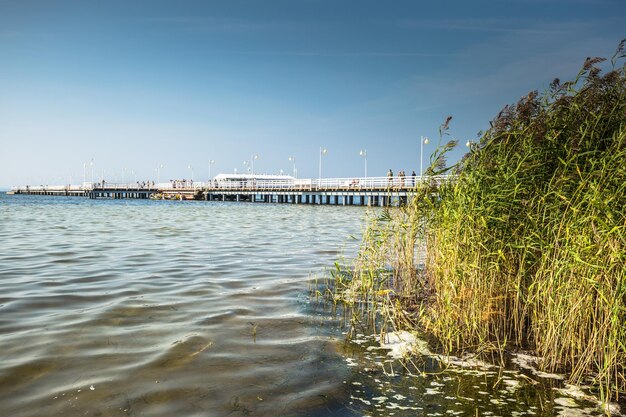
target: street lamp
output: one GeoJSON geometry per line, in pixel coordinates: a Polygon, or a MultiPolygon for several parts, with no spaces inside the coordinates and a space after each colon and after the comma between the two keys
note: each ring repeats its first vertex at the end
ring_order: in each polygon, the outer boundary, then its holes
{"type": "Polygon", "coordinates": [[[466,147],[471,148],[472,144],[472,141],[468,140],[466,143],[466,147]]]}
{"type": "Polygon", "coordinates": [[[212,179],[211,172],[211,165],[215,163],[215,160],[211,159],[209,162],[209,181],[213,180],[212,179]]]}
{"type": "Polygon", "coordinates": [[[134,183],[137,183],[136,176],[136,174],[134,170],[131,170],[131,173],[134,177],[134,183]]]}
{"type": "Polygon", "coordinates": [[[322,156],[327,154],[327,149],[322,147],[320,147],[319,160],[319,177],[320,181],[322,177],[322,156]]]}
{"type": "Polygon", "coordinates": [[[367,178],[367,151],[365,148],[364,150],[360,150],[359,153],[360,156],[364,157],[365,173],[365,178],[367,178]]]}
{"type": "Polygon", "coordinates": [[[194,177],[194,172],[193,167],[190,163],[187,168],[191,170],[191,181],[193,187],[194,177]]]}
{"type": "Polygon", "coordinates": [[[293,156],[289,156],[288,160],[292,162],[293,166],[293,174],[294,178],[297,178],[297,172],[295,162],[295,157],[293,156]]]}
{"type": "Polygon", "coordinates": [[[260,157],[256,154],[254,154],[251,158],[251,170],[253,176],[254,174],[254,160],[256,160],[260,157]]]}
{"type": "Polygon", "coordinates": [[[94,181],[94,158],[91,158],[90,164],[91,170],[91,182],[93,185],[94,181]]]}
{"type": "Polygon", "coordinates": [[[163,164],[159,164],[155,170],[157,173],[157,184],[161,183],[160,182],[160,171],[164,166],[163,164]]]}
{"type": "Polygon", "coordinates": [[[426,146],[429,142],[429,141],[428,137],[421,136],[420,147],[420,178],[423,174],[423,145],[426,144],[426,146]]]}
{"type": "Polygon", "coordinates": [[[85,182],[86,184],[86,168],[87,164],[85,161],[83,164],[83,186],[84,184],[85,182]]]}

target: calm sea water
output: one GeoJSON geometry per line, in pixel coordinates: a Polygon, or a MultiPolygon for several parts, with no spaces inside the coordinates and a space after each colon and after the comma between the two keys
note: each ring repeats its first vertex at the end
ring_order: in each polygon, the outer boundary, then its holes
{"type": "MultiPolygon", "coordinates": [[[[499,372],[403,374],[401,366],[393,365],[367,336],[347,343],[341,319],[309,298],[309,291],[341,253],[353,254],[359,241],[348,238],[362,231],[364,208],[222,203],[115,200],[0,195],[0,416],[351,416],[376,415],[517,415],[558,415],[563,409],[550,385],[525,384],[525,379],[499,372]]],[[[578,402],[569,407],[585,407],[592,416],[591,405],[578,402]]]]}

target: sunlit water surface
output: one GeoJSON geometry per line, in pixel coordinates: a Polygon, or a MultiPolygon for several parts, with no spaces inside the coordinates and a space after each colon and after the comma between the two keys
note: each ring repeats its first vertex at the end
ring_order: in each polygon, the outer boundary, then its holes
{"type": "MultiPolygon", "coordinates": [[[[558,415],[561,409],[550,388],[501,383],[502,373],[402,375],[402,368],[386,361],[385,353],[366,348],[369,341],[346,342],[341,319],[309,297],[309,290],[342,253],[353,255],[363,226],[364,208],[222,203],[114,200],[1,195],[0,205],[0,416],[351,416],[374,415],[558,415]]],[[[578,403],[569,408],[592,407],[578,403]]]]}

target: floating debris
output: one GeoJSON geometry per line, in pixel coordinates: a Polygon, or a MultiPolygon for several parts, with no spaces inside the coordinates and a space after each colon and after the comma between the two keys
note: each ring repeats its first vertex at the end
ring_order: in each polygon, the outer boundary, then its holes
{"type": "Polygon", "coordinates": [[[554,390],[565,397],[560,397],[559,400],[575,399],[575,400],[593,403],[597,403],[600,409],[604,410],[608,414],[612,416],[622,416],[621,407],[615,403],[609,403],[607,404],[600,401],[595,397],[584,392],[583,387],[571,384],[565,383],[563,388],[554,388],[554,390]]]}
{"type": "MultiPolygon", "coordinates": [[[[358,379],[345,382],[350,388],[351,405],[361,408],[363,414],[375,417],[406,417],[415,415],[415,410],[428,410],[427,416],[440,416],[473,415],[477,410],[481,416],[493,416],[508,415],[516,417],[543,416],[566,417],[603,417],[608,414],[584,386],[578,387],[562,382],[565,376],[538,371],[540,359],[525,353],[519,353],[512,358],[515,368],[507,369],[477,359],[476,355],[452,356],[447,357],[433,353],[429,350],[426,342],[413,333],[405,331],[389,332],[383,336],[357,334],[352,341],[350,353],[354,356],[345,358],[346,364],[361,375],[358,379]],[[533,392],[544,392],[553,390],[556,395],[536,396],[533,392]],[[545,401],[545,405],[536,406],[545,401]]],[[[612,403],[610,410],[611,416],[621,416],[618,405],[612,403]]]]}
{"type": "Polygon", "coordinates": [[[560,406],[564,407],[573,408],[577,408],[578,404],[572,398],[566,397],[559,397],[554,399],[554,403],[560,406]]]}
{"type": "Polygon", "coordinates": [[[350,357],[348,357],[346,358],[347,366],[351,367],[355,367],[358,366],[357,362],[353,359],[350,357]]]}
{"type": "Polygon", "coordinates": [[[419,339],[413,334],[407,331],[400,331],[396,332],[387,333],[384,338],[381,338],[380,343],[381,348],[390,350],[387,355],[395,359],[400,359],[415,354],[428,355],[432,355],[428,348],[426,341],[419,339]]]}
{"type": "Polygon", "coordinates": [[[565,380],[565,375],[560,374],[548,373],[538,370],[541,359],[538,357],[527,354],[521,353],[517,353],[513,355],[512,362],[519,366],[520,368],[528,370],[536,376],[541,378],[561,380],[565,380]]]}
{"type": "Polygon", "coordinates": [[[497,368],[497,366],[478,359],[474,356],[468,355],[461,358],[453,356],[440,356],[439,359],[441,362],[447,365],[453,365],[460,368],[471,368],[488,369],[492,369],[497,368]]]}

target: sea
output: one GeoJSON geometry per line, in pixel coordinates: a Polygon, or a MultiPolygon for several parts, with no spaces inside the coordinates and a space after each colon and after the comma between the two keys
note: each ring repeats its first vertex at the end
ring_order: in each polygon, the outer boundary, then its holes
{"type": "Polygon", "coordinates": [[[336,262],[349,263],[357,252],[369,209],[360,207],[185,201],[116,200],[0,194],[0,417],[61,416],[426,416],[579,416],[603,415],[597,403],[568,385],[563,376],[537,373],[520,362],[503,368],[467,359],[443,363],[435,356],[411,359],[411,364],[390,357],[375,334],[351,325],[340,308],[319,296],[336,262]]]}

